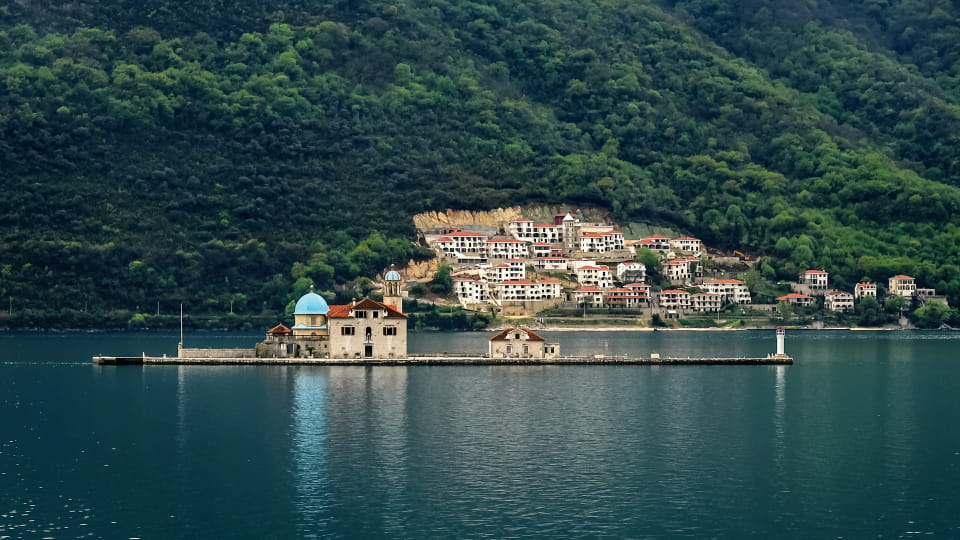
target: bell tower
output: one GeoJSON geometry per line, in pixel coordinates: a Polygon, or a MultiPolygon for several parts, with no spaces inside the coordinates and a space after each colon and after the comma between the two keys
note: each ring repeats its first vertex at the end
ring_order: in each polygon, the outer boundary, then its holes
{"type": "Polygon", "coordinates": [[[400,273],[395,269],[395,265],[391,265],[390,270],[385,274],[383,286],[383,303],[392,307],[402,313],[402,279],[400,273]]]}

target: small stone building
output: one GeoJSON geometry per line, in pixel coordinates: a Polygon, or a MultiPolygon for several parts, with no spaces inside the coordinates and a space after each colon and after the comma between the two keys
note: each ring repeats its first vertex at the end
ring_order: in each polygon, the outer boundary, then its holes
{"type": "Polygon", "coordinates": [[[553,358],[559,356],[560,347],[558,343],[546,343],[543,337],[526,328],[508,328],[491,337],[489,341],[489,353],[492,358],[553,358]]]}

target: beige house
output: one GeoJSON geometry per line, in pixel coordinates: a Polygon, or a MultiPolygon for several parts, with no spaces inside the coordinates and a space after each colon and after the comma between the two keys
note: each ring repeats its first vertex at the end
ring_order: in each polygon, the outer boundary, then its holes
{"type": "Polygon", "coordinates": [[[360,301],[338,306],[333,306],[328,314],[328,321],[330,340],[330,356],[336,358],[405,358],[407,353],[407,316],[388,305],[366,298],[360,301]]]}
{"type": "Polygon", "coordinates": [[[698,312],[718,312],[721,310],[724,300],[724,295],[712,293],[694,293],[689,296],[691,310],[698,312]]]}
{"type": "Polygon", "coordinates": [[[508,328],[491,337],[489,341],[489,355],[493,358],[553,358],[559,356],[559,343],[546,343],[542,337],[527,328],[519,328],[508,328]]]}
{"type": "Polygon", "coordinates": [[[916,295],[917,288],[915,278],[904,275],[896,275],[888,279],[888,294],[892,296],[898,296],[910,298],[916,295]]]}
{"type": "Polygon", "coordinates": [[[818,292],[826,291],[828,287],[829,273],[822,270],[807,270],[799,275],[799,284],[805,288],[807,292],[815,293],[818,292]]]}

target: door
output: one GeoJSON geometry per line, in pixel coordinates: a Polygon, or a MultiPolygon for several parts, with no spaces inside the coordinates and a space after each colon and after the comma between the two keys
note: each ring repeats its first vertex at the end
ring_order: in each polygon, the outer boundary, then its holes
{"type": "Polygon", "coordinates": [[[365,345],[364,350],[364,357],[369,358],[373,357],[373,345],[365,345]]]}

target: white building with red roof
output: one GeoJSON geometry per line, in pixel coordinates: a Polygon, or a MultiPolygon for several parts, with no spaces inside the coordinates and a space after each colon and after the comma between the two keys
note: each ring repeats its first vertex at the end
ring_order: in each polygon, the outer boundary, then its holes
{"type": "Polygon", "coordinates": [[[868,296],[877,297],[877,285],[874,283],[857,283],[854,288],[854,295],[855,299],[860,299],[868,296]]]}
{"type": "Polygon", "coordinates": [[[702,277],[702,268],[699,259],[693,258],[678,258],[663,263],[662,267],[664,276],[670,281],[676,284],[686,284],[702,277]]]}
{"type": "Polygon", "coordinates": [[[611,308],[638,309],[649,306],[649,295],[647,290],[635,288],[622,287],[620,288],[613,288],[603,292],[603,302],[606,306],[611,308]]]}
{"type": "Polygon", "coordinates": [[[486,241],[486,248],[487,254],[490,259],[512,259],[527,258],[528,252],[525,241],[514,239],[494,238],[486,241]]]}
{"type": "Polygon", "coordinates": [[[660,291],[658,295],[659,306],[663,309],[668,310],[684,310],[690,308],[690,295],[687,291],[678,289],[660,291]]]}
{"type": "Polygon", "coordinates": [[[454,291],[463,306],[487,303],[489,299],[487,291],[488,289],[486,281],[470,278],[464,278],[462,277],[453,279],[454,291]]]}
{"type": "Polygon", "coordinates": [[[726,303],[746,304],[750,304],[752,300],[750,292],[747,286],[743,281],[735,279],[704,279],[698,286],[703,292],[724,295],[726,303]]]}
{"type": "Polygon", "coordinates": [[[679,237],[669,240],[669,245],[675,252],[692,255],[698,257],[703,253],[703,244],[701,240],[693,237],[679,237]]]}
{"type": "Polygon", "coordinates": [[[578,280],[581,286],[590,286],[597,287],[601,289],[606,289],[613,286],[613,278],[608,266],[604,265],[590,265],[577,268],[575,272],[578,280]]]}
{"type": "Polygon", "coordinates": [[[625,249],[624,237],[622,233],[613,230],[606,232],[586,232],[581,234],[579,238],[579,251],[589,253],[604,253],[621,250],[625,249]]]}
{"type": "Polygon", "coordinates": [[[559,280],[551,279],[545,279],[536,281],[526,280],[513,280],[490,285],[497,290],[497,295],[500,301],[536,301],[560,298],[562,294],[562,288],[559,280]]]}
{"type": "Polygon", "coordinates": [[[490,281],[497,282],[501,282],[513,280],[521,280],[526,279],[526,266],[525,261],[518,259],[509,259],[502,263],[495,264],[491,267],[483,270],[482,274],[490,281]]]}
{"type": "Polygon", "coordinates": [[[702,292],[690,294],[689,300],[691,309],[696,312],[718,312],[721,310],[724,303],[724,295],[720,294],[702,292]]]}
{"type": "Polygon", "coordinates": [[[616,273],[618,278],[621,282],[628,281],[637,281],[644,282],[646,278],[646,267],[643,263],[637,262],[618,263],[616,273]]]}
{"type": "Polygon", "coordinates": [[[434,246],[445,255],[455,256],[459,254],[474,253],[485,253],[487,250],[486,244],[488,237],[481,233],[465,232],[461,231],[448,234],[440,238],[434,242],[434,246]]]}
{"type": "Polygon", "coordinates": [[[585,286],[573,292],[573,300],[578,306],[592,308],[600,308],[604,306],[604,292],[599,288],[592,286],[585,286]]]}
{"type": "Polygon", "coordinates": [[[808,292],[825,292],[828,288],[828,283],[829,273],[823,270],[806,270],[799,275],[798,283],[806,288],[808,292]]]}

